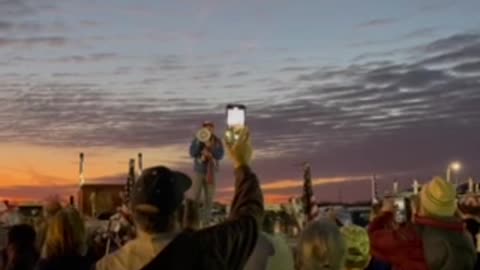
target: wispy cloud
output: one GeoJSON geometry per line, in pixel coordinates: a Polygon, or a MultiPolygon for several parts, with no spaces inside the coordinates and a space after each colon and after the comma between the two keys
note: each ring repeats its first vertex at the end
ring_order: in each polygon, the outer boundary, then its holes
{"type": "Polygon", "coordinates": [[[9,23],[11,22],[5,21],[0,21],[0,31],[10,30],[13,26],[13,24],[9,23]]]}
{"type": "Polygon", "coordinates": [[[428,44],[420,47],[424,52],[431,53],[442,52],[452,50],[461,50],[462,48],[477,44],[480,39],[480,35],[476,33],[459,33],[461,34],[456,34],[448,37],[439,39],[428,44]]]}
{"type": "Polygon", "coordinates": [[[18,38],[0,38],[0,47],[13,46],[29,47],[36,46],[41,46],[58,47],[66,45],[68,41],[68,39],[64,37],[56,36],[47,36],[45,37],[40,37],[18,38]]]}
{"type": "Polygon", "coordinates": [[[114,59],[118,57],[119,57],[118,54],[110,52],[105,52],[107,53],[95,53],[83,56],[83,55],[64,56],[57,59],[53,59],[52,62],[76,63],[93,62],[95,62],[114,59]]]}
{"type": "Polygon", "coordinates": [[[154,60],[152,64],[145,68],[145,71],[152,73],[162,72],[169,71],[175,71],[184,70],[188,68],[188,65],[184,64],[181,56],[177,55],[168,55],[166,56],[160,56],[155,59],[154,60]]]}
{"type": "Polygon", "coordinates": [[[21,16],[33,13],[35,9],[29,4],[25,1],[21,0],[5,0],[0,2],[0,15],[7,16],[21,16]]]}
{"type": "Polygon", "coordinates": [[[468,73],[473,73],[477,75],[480,74],[480,60],[476,60],[478,61],[464,63],[459,65],[455,66],[453,70],[457,72],[468,73]]]}
{"type": "Polygon", "coordinates": [[[234,73],[230,76],[235,77],[241,77],[249,75],[249,72],[247,71],[239,71],[234,73]]]}
{"type": "MultiPolygon", "coordinates": [[[[424,46],[437,49],[433,57],[427,54],[413,63],[408,64],[389,61],[375,61],[344,67],[317,68],[310,72],[302,72],[301,66],[294,71],[294,80],[303,84],[302,88],[291,88],[285,86],[279,99],[271,98],[267,105],[260,100],[249,111],[249,123],[256,129],[258,143],[262,148],[277,147],[288,147],[290,157],[300,153],[311,153],[328,145],[341,148],[377,136],[392,136],[406,130],[416,129],[421,130],[425,127],[441,123],[463,128],[456,119],[461,118],[472,127],[478,124],[478,112],[465,105],[478,102],[478,93],[474,90],[478,83],[476,77],[466,78],[451,73],[451,71],[473,70],[477,66],[471,63],[479,54],[475,37],[464,39],[466,46],[446,46],[437,46],[446,42],[435,41],[424,46]],[[430,68],[432,63],[450,63],[457,68],[442,67],[430,68]],[[446,106],[433,106],[444,102],[446,106]]],[[[216,111],[209,110],[204,116],[196,115],[199,108],[207,106],[204,100],[187,100],[165,96],[120,92],[114,93],[95,83],[41,83],[9,84],[5,81],[1,87],[7,91],[2,91],[2,130],[0,136],[6,140],[20,140],[49,145],[81,145],[158,146],[186,141],[199,122],[206,118],[223,122],[223,109],[216,111]]],[[[159,65],[182,65],[181,57],[170,56],[157,59],[159,65]]],[[[147,86],[165,82],[162,78],[153,76],[144,78],[141,84],[147,86]]],[[[245,84],[233,83],[223,87],[244,88],[245,84]]],[[[55,73],[59,77],[76,75],[68,73],[55,73]]],[[[116,55],[104,54],[108,58],[116,55]]]]}
{"type": "MultiPolygon", "coordinates": [[[[0,0],[0,142],[15,144],[77,152],[71,149],[90,147],[96,150],[107,147],[135,152],[139,149],[155,149],[151,156],[159,157],[168,156],[169,160],[159,158],[152,163],[166,163],[192,173],[187,146],[204,119],[217,121],[217,134],[223,134],[225,119],[224,104],[231,102],[245,103],[248,107],[248,123],[252,129],[256,153],[253,165],[270,197],[279,199],[300,190],[301,169],[294,166],[300,161],[310,161],[316,178],[320,179],[317,192],[325,197],[338,192],[333,188],[344,185],[358,186],[359,182],[326,181],[343,177],[414,170],[411,174],[427,174],[443,170],[449,159],[457,157],[469,164],[478,159],[480,129],[479,56],[480,37],[478,32],[461,32],[463,28],[475,26],[475,18],[456,21],[459,11],[473,11],[476,4],[457,3],[453,10],[442,10],[442,14],[430,12],[442,9],[448,1],[434,1],[429,4],[402,5],[401,9],[379,8],[378,3],[362,3],[370,17],[351,16],[339,25],[332,16],[317,16],[318,4],[299,5],[289,14],[295,23],[284,22],[284,10],[291,10],[292,4],[238,3],[217,1],[185,4],[148,2],[134,4],[108,0],[91,5],[82,1],[22,0],[0,0]],[[320,29],[316,35],[306,35],[294,29],[306,29],[311,22],[332,26],[320,29]],[[234,18],[237,26],[233,33],[227,24],[234,18]],[[366,35],[344,34],[344,30],[361,32],[366,35]],[[279,183],[277,179],[290,179],[294,182],[279,183]],[[385,30],[395,27],[395,33],[385,30]]],[[[234,179],[228,165],[222,161],[218,187],[228,188],[234,179]]],[[[126,167],[122,160],[121,167],[97,173],[106,176],[105,181],[114,181],[126,167]]],[[[52,179],[39,175],[45,185],[74,179],[52,179]]],[[[25,181],[33,180],[25,172],[25,181]]],[[[68,175],[69,168],[61,173],[68,175]]]]}
{"type": "Polygon", "coordinates": [[[443,10],[448,8],[452,6],[457,2],[455,1],[449,0],[445,1],[443,0],[439,0],[441,1],[436,1],[432,3],[424,4],[420,6],[420,11],[425,12],[434,12],[443,10]]]}
{"type": "MultiPolygon", "coordinates": [[[[258,154],[254,162],[266,191],[300,188],[298,181],[274,182],[279,179],[298,179],[299,169],[289,169],[292,163],[308,159],[319,172],[317,185],[346,182],[347,178],[323,177],[330,175],[366,175],[371,172],[395,172],[410,169],[442,170],[448,158],[458,156],[471,161],[478,156],[480,129],[480,88],[479,75],[480,35],[473,33],[463,33],[435,40],[411,50],[403,49],[409,60],[386,53],[372,57],[364,55],[360,64],[322,66],[299,60],[294,63],[282,61],[284,66],[276,66],[272,72],[252,72],[243,66],[224,70],[221,63],[201,62],[179,54],[159,55],[137,63],[135,58],[122,62],[124,55],[108,51],[60,55],[48,62],[51,72],[42,70],[32,76],[11,72],[0,74],[0,138],[3,142],[24,143],[54,147],[106,146],[120,148],[159,148],[171,145],[188,145],[195,131],[204,119],[220,122],[217,133],[221,134],[225,120],[223,104],[232,101],[246,102],[248,106],[248,122],[252,129],[258,154]],[[77,78],[81,73],[75,64],[90,64],[115,77],[105,76],[101,81],[92,76],[88,82],[77,78]],[[117,60],[122,63],[109,66],[110,60],[117,60]],[[26,76],[21,81],[16,75],[26,76]]],[[[64,46],[69,40],[61,37],[44,38],[33,37],[29,38],[0,38],[0,47],[23,45],[48,46],[64,46]]],[[[394,23],[393,19],[378,19],[364,23],[364,28],[394,23]]],[[[219,176],[225,192],[231,191],[225,179],[232,179],[229,171],[222,171],[219,176]]],[[[435,33],[435,28],[425,28],[408,34],[411,38],[435,33]]],[[[39,56],[26,54],[16,59],[17,63],[24,65],[39,56]]],[[[172,152],[186,154],[186,147],[176,147],[172,152]]],[[[188,158],[183,157],[180,167],[191,170],[185,163],[188,158]]]]}
{"type": "MultiPolygon", "coordinates": [[[[435,33],[440,29],[437,27],[424,27],[404,34],[398,37],[391,38],[387,39],[373,39],[356,41],[348,43],[347,46],[352,48],[359,47],[379,46],[393,44],[410,40],[414,40],[416,41],[429,39],[430,40],[435,37],[435,33]]],[[[399,49],[395,49],[391,52],[398,52],[404,50],[399,49]]],[[[388,53],[385,53],[385,57],[389,55],[388,53]]],[[[376,54],[381,54],[381,52],[377,52],[376,54]]]]}
{"type": "Polygon", "coordinates": [[[424,38],[422,39],[428,38],[432,38],[437,31],[438,33],[439,28],[437,27],[424,27],[411,32],[406,34],[401,37],[401,39],[413,39],[424,38]]]}
{"type": "Polygon", "coordinates": [[[399,20],[396,18],[376,18],[378,19],[374,19],[363,22],[357,25],[357,27],[362,28],[369,28],[380,27],[393,24],[398,22],[399,20]]]}
{"type": "Polygon", "coordinates": [[[310,70],[313,67],[297,66],[288,66],[290,67],[285,67],[280,69],[280,71],[285,72],[297,72],[310,70]]]}

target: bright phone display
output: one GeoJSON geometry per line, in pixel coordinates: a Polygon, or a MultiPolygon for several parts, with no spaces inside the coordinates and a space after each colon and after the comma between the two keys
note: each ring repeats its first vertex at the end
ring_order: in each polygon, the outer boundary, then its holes
{"type": "Polygon", "coordinates": [[[245,126],[246,111],[246,107],[243,105],[228,104],[230,105],[227,105],[227,124],[229,128],[233,127],[234,128],[240,128],[245,126]]]}

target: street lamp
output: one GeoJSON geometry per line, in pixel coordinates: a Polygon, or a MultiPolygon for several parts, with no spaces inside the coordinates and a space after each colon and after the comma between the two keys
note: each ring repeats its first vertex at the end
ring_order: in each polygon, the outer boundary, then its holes
{"type": "Polygon", "coordinates": [[[453,172],[458,172],[461,168],[462,167],[460,162],[451,162],[447,168],[447,182],[451,182],[452,171],[453,172]]]}

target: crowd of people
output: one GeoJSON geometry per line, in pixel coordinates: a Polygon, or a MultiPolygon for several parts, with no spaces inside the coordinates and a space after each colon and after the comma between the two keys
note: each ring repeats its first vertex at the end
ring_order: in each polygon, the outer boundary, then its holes
{"type": "MultiPolygon", "coordinates": [[[[217,225],[203,224],[197,201],[185,199],[185,192],[192,187],[192,181],[186,174],[161,166],[145,169],[137,180],[130,196],[128,214],[135,227],[134,237],[106,255],[104,247],[99,248],[86,229],[85,220],[73,206],[63,206],[57,202],[51,202],[45,208],[45,218],[38,224],[19,224],[9,227],[6,246],[0,252],[0,270],[55,270],[59,269],[138,270],[168,269],[293,270],[467,270],[480,269],[477,262],[477,252],[478,218],[458,209],[455,186],[438,177],[423,186],[418,196],[410,198],[408,216],[403,220],[396,219],[397,207],[394,198],[385,198],[379,205],[372,207],[372,217],[367,227],[346,223],[334,212],[306,223],[293,245],[280,231],[278,223],[264,211],[263,196],[257,176],[250,165],[253,150],[249,130],[244,128],[235,143],[225,144],[226,152],[234,165],[235,190],[228,218],[217,225]]],[[[199,152],[192,148],[193,155],[199,152]]]]}

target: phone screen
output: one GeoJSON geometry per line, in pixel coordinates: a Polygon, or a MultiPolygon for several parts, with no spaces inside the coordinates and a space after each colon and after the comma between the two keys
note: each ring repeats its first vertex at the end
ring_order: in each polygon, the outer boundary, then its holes
{"type": "Polygon", "coordinates": [[[227,108],[227,123],[228,127],[240,128],[244,126],[245,124],[245,106],[243,105],[228,105],[227,108]]]}

